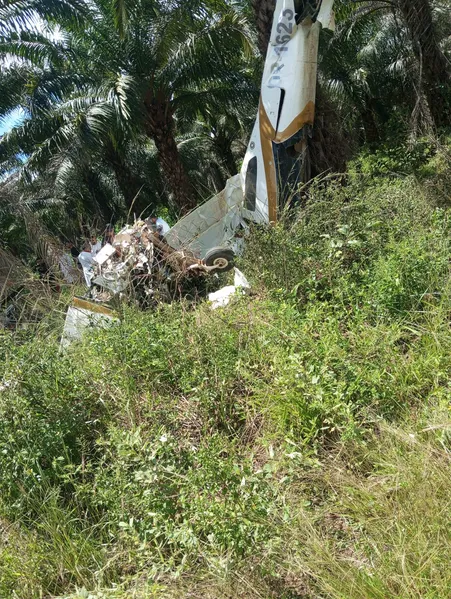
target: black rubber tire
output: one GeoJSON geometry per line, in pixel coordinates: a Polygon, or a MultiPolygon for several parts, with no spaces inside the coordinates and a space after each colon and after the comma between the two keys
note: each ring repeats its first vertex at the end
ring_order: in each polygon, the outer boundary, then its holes
{"type": "Polygon", "coordinates": [[[235,254],[231,249],[227,248],[216,247],[210,250],[207,254],[205,258],[205,262],[207,266],[216,266],[216,270],[219,272],[227,272],[231,270],[234,266],[235,254]]]}

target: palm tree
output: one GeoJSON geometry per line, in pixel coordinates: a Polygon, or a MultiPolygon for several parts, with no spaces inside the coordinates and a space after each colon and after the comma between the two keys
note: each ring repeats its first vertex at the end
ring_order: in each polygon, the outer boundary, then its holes
{"type": "Polygon", "coordinates": [[[424,89],[432,115],[437,126],[449,126],[451,122],[451,64],[442,51],[440,47],[437,31],[433,18],[433,14],[429,0],[397,0],[399,8],[404,20],[413,45],[414,52],[421,67],[424,89]]]}
{"type": "Polygon", "coordinates": [[[179,150],[184,164],[195,187],[197,196],[208,198],[213,190],[217,194],[223,190],[228,179],[239,171],[239,162],[243,157],[247,148],[247,142],[255,117],[255,106],[258,100],[258,92],[254,102],[250,103],[249,111],[242,104],[239,108],[244,112],[240,114],[223,113],[219,114],[212,112],[205,114],[187,129],[185,134],[178,138],[179,150]]]}
{"type": "Polygon", "coordinates": [[[266,56],[266,54],[270,38],[276,1],[277,0],[251,0],[251,3],[254,14],[255,22],[258,34],[258,43],[262,56],[266,56]]]}
{"type": "MultiPolygon", "coordinates": [[[[89,17],[82,29],[68,25],[67,38],[61,43],[39,48],[41,64],[19,78],[16,68],[0,88],[5,88],[16,76],[15,92],[9,94],[8,102],[10,106],[18,103],[18,97],[22,94],[21,103],[28,107],[34,119],[42,113],[57,112],[60,125],[38,150],[41,155],[71,144],[75,128],[79,130],[80,119],[88,123],[86,131],[104,147],[118,178],[125,182],[123,163],[119,158],[124,144],[143,135],[154,142],[162,172],[178,212],[183,213],[195,206],[196,198],[192,185],[181,160],[176,141],[178,117],[189,112],[194,115],[217,98],[230,104],[249,93],[237,68],[243,57],[243,50],[252,51],[251,40],[245,19],[221,1],[187,3],[180,0],[169,3],[141,1],[130,7],[123,3],[112,3],[108,0],[99,0],[89,4],[89,17]],[[48,46],[60,48],[64,56],[53,60],[48,46]],[[72,76],[72,87],[66,85],[72,76]]],[[[30,57],[30,49],[20,42],[20,55],[30,57]]]]}
{"type": "Polygon", "coordinates": [[[375,52],[368,52],[368,48],[381,28],[381,22],[374,17],[366,22],[350,20],[339,25],[335,36],[331,38],[322,53],[320,80],[324,88],[347,121],[348,127],[363,126],[364,140],[369,143],[377,142],[380,138],[381,134],[378,117],[382,111],[380,99],[380,79],[383,61],[378,57],[376,70],[373,59],[375,52]]]}
{"type": "Polygon", "coordinates": [[[22,33],[25,31],[32,31],[36,32],[38,23],[58,22],[60,25],[77,22],[81,21],[87,12],[87,8],[86,3],[82,0],[8,0],[0,3],[0,38],[8,37],[14,33],[22,33]]]}
{"type": "Polygon", "coordinates": [[[194,114],[218,98],[223,105],[230,104],[240,98],[240,91],[246,93],[236,69],[244,48],[250,49],[250,38],[245,19],[222,2],[197,2],[186,3],[180,0],[171,3],[169,9],[164,2],[137,2],[127,16],[124,39],[127,61],[127,73],[135,93],[132,101],[136,107],[141,107],[142,130],[155,142],[162,170],[180,211],[185,212],[195,206],[196,200],[191,183],[179,155],[176,139],[177,119],[188,110],[194,114]]]}
{"type": "Polygon", "coordinates": [[[363,5],[337,2],[339,21],[336,34],[324,48],[320,72],[320,79],[341,112],[352,126],[357,125],[363,127],[363,137],[366,142],[376,142],[393,136],[393,131],[399,132],[401,126],[405,133],[421,128],[429,130],[433,120],[422,85],[424,81],[419,63],[413,51],[409,33],[403,25],[396,5],[385,2],[367,2],[363,5]]]}
{"type": "MultiPolygon", "coordinates": [[[[376,13],[380,13],[396,21],[397,33],[393,33],[392,39],[403,39],[404,49],[408,57],[415,57],[417,63],[416,70],[418,74],[416,78],[420,80],[420,89],[417,88],[418,102],[422,102],[422,95],[427,99],[428,111],[437,127],[445,126],[451,124],[451,69],[450,62],[442,50],[442,40],[439,29],[436,25],[433,8],[435,4],[427,0],[362,0],[358,2],[348,2],[344,0],[337,0],[336,5],[341,17],[359,21],[366,21],[368,17],[372,18],[376,13]]],[[[441,13],[442,21],[449,21],[449,8],[441,13]]]]}
{"type": "MultiPolygon", "coordinates": [[[[62,276],[61,265],[66,251],[61,240],[47,230],[43,218],[45,211],[50,211],[57,201],[48,197],[39,197],[39,193],[35,193],[31,196],[23,193],[17,174],[12,174],[8,180],[2,183],[0,214],[7,212],[9,216],[14,215],[16,221],[20,223],[22,230],[26,232],[28,247],[32,249],[34,254],[46,267],[51,274],[58,277],[62,276]]],[[[40,179],[38,185],[43,193],[44,182],[40,179]]],[[[74,267],[73,272],[74,280],[78,276],[74,267]]],[[[23,275],[23,267],[17,274],[23,275]]]]}

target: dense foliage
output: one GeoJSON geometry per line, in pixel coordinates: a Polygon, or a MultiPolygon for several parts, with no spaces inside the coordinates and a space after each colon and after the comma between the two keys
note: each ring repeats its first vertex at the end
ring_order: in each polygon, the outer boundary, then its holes
{"type": "Polygon", "coordinates": [[[1,335],[0,448],[0,596],[32,599],[43,596],[106,597],[240,596],[286,598],[443,598],[450,584],[449,405],[450,350],[449,335],[450,280],[449,267],[451,222],[448,204],[436,202],[451,190],[449,149],[443,148],[423,165],[420,175],[380,176],[378,183],[360,170],[377,169],[383,158],[370,163],[364,154],[353,166],[346,185],[337,178],[310,186],[307,206],[290,214],[275,229],[254,229],[241,265],[252,282],[252,295],[239,297],[226,310],[212,312],[206,303],[195,307],[178,303],[148,314],[125,308],[118,326],[94,333],[61,355],[57,346],[62,316],[56,308],[36,329],[1,335]]]}
{"type": "MultiPolygon", "coordinates": [[[[227,177],[237,172],[257,109],[262,61],[271,24],[275,1],[217,0],[114,2],[107,0],[61,0],[6,1],[0,8],[0,59],[3,65],[0,77],[0,120],[19,113],[21,121],[0,139],[2,244],[17,253],[21,247],[20,231],[28,210],[38,211],[44,222],[57,235],[74,239],[90,228],[101,228],[107,221],[124,219],[126,214],[166,210],[175,217],[224,186],[227,177]]],[[[451,15],[447,2],[425,0],[384,2],[336,0],[337,30],[322,33],[317,118],[311,149],[314,173],[342,170],[359,147],[374,144],[400,145],[405,141],[450,126],[450,75],[449,62],[451,15]]]]}

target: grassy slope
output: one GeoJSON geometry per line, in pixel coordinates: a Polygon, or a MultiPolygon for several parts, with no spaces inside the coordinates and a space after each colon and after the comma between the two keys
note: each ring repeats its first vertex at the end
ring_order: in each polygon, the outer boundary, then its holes
{"type": "Polygon", "coordinates": [[[450,334],[451,283],[449,269],[451,217],[446,207],[437,207],[437,199],[446,198],[448,167],[442,156],[430,164],[426,182],[409,177],[364,179],[356,174],[345,187],[336,181],[312,187],[307,209],[273,230],[253,231],[242,267],[253,283],[253,295],[239,299],[226,309],[212,313],[207,306],[172,305],[154,313],[124,312],[121,326],[92,336],[64,356],[58,354],[55,322],[44,323],[39,331],[15,339],[0,337],[3,369],[0,402],[0,597],[27,599],[62,596],[107,598],[206,597],[377,599],[444,599],[451,588],[450,422],[451,348],[450,334]]]}

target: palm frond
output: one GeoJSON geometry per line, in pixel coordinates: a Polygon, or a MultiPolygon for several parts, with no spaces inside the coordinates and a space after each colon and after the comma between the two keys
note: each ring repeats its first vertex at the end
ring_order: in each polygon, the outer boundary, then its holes
{"type": "Polygon", "coordinates": [[[47,0],[43,2],[39,0],[7,0],[0,5],[0,36],[7,36],[13,33],[18,33],[24,30],[32,31],[36,32],[39,25],[39,21],[50,22],[57,22],[61,24],[75,23],[80,24],[86,17],[89,12],[87,3],[82,0],[47,0]]]}

